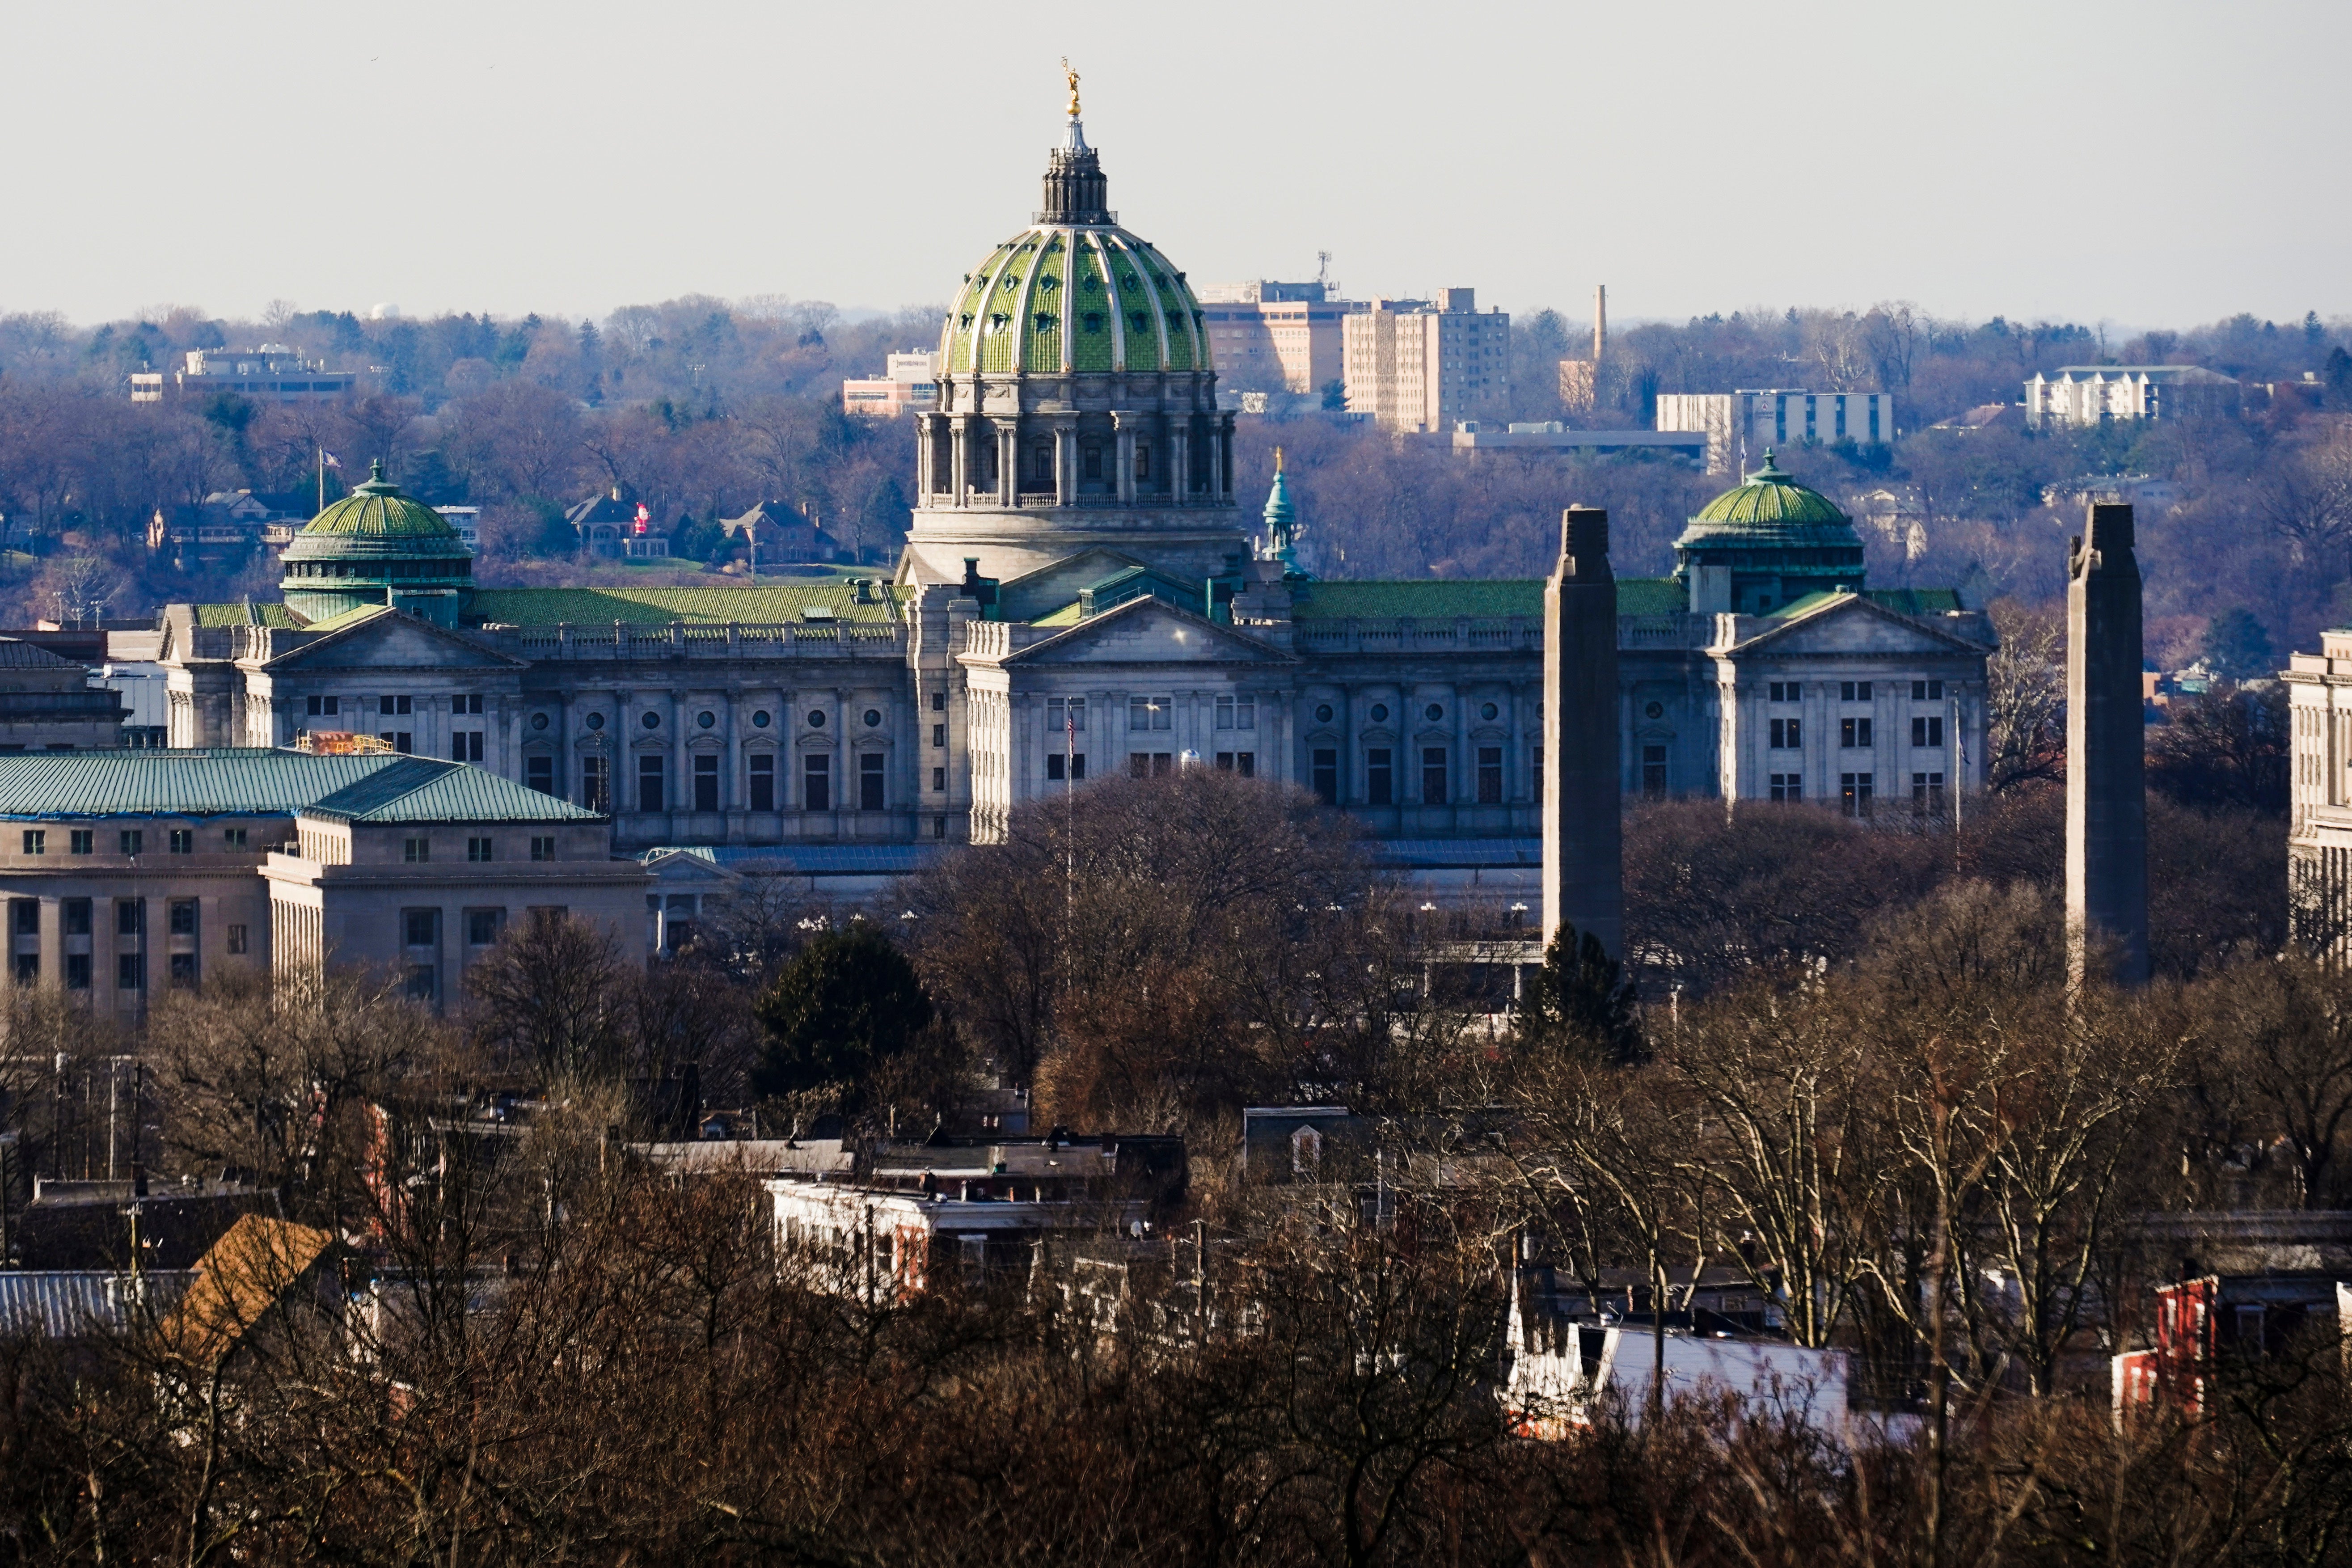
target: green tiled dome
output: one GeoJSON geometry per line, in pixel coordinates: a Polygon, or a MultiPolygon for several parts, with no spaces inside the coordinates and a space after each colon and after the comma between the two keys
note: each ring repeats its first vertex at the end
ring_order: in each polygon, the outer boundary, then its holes
{"type": "Polygon", "coordinates": [[[1107,187],[1095,153],[1074,117],[1048,168],[1046,209],[965,274],[942,328],[940,367],[944,374],[1087,372],[1186,372],[1212,370],[1202,310],[1183,274],[1150,245],[1120,227],[1103,202],[1107,187]]]}
{"type": "Polygon", "coordinates": [[[1768,448],[1761,468],[1747,476],[1745,483],[1718,495],[1696,514],[1676,543],[1678,550],[1696,546],[1859,546],[1859,540],[1845,514],[1829,498],[1799,483],[1777,465],[1768,448]]]}
{"type": "Polygon", "coordinates": [[[456,625],[471,587],[472,553],[455,529],[431,507],[404,494],[383,477],[380,461],[352,493],[322,510],[283,551],[281,590],[288,608],[312,624],[367,605],[388,605],[446,625],[456,625]]]}
{"type": "Polygon", "coordinates": [[[383,479],[382,462],[373,463],[370,479],[319,513],[289,543],[286,557],[294,559],[352,555],[354,544],[363,553],[375,553],[388,549],[404,554],[464,554],[465,549],[456,530],[430,506],[403,494],[397,486],[383,479]]]}

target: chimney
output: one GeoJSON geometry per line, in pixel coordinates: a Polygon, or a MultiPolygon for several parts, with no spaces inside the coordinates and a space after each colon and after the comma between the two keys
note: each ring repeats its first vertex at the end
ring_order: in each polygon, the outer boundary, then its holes
{"type": "Polygon", "coordinates": [[[1612,958],[1622,957],[1622,843],[1616,586],[1608,556],[1608,519],[1605,510],[1570,507],[1563,514],[1560,556],[1545,589],[1546,635],[1544,656],[1543,938],[1548,947],[1565,924],[1594,935],[1612,958]]]}
{"type": "Polygon", "coordinates": [[[2088,509],[2087,533],[2071,542],[2068,583],[2066,876],[2070,975],[2078,985],[2085,976],[2094,945],[2113,944],[2113,979],[2126,986],[2144,984],[2149,973],[2142,666],[2142,591],[2134,549],[2134,510],[2127,504],[2094,503],[2088,509]]]}
{"type": "Polygon", "coordinates": [[[1593,313],[1592,361],[1597,370],[1604,360],[1606,341],[1606,284],[1596,285],[1593,313]]]}

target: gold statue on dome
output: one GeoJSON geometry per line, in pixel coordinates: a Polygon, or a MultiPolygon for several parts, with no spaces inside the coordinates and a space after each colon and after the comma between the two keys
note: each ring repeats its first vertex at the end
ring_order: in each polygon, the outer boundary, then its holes
{"type": "Polygon", "coordinates": [[[1079,74],[1071,66],[1065,56],[1061,61],[1069,90],[1067,111],[1068,118],[1075,121],[1080,118],[1079,74]]]}

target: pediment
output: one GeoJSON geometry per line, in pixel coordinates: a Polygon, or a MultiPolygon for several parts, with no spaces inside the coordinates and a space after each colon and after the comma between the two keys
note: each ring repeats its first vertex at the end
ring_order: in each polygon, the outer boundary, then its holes
{"type": "Polygon", "coordinates": [[[527,668],[529,662],[489,648],[470,637],[390,609],[327,632],[302,645],[270,658],[262,668],[274,673],[362,668],[426,669],[510,669],[527,668]]]}
{"type": "Polygon", "coordinates": [[[1776,657],[1807,654],[1836,655],[1963,654],[1981,656],[1990,651],[1979,644],[1859,596],[1848,595],[1735,645],[1729,651],[1733,658],[1768,651],[1776,657]]]}
{"type": "Polygon", "coordinates": [[[1045,640],[1004,657],[1003,663],[1029,666],[1086,663],[1230,665],[1296,662],[1289,653],[1152,598],[1133,600],[1045,640]]]}

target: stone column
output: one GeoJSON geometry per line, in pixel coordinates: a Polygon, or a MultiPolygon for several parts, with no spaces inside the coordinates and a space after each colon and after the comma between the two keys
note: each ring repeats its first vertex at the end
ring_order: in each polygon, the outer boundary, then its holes
{"type": "Polygon", "coordinates": [[[692,761],[688,743],[691,733],[690,693],[674,689],[669,693],[671,728],[669,750],[671,754],[671,779],[667,800],[670,842],[687,842],[691,837],[688,816],[692,808],[692,761]]]}
{"type": "Polygon", "coordinates": [[[952,416],[951,433],[950,473],[952,505],[961,508],[968,505],[971,472],[971,416],[965,414],[952,416]]]}
{"type": "Polygon", "coordinates": [[[1136,495],[1134,470],[1138,415],[1114,411],[1115,437],[1116,496],[1120,506],[1134,504],[1136,495]]]}
{"type": "Polygon", "coordinates": [[[1054,422],[1055,455],[1055,505],[1065,507],[1074,504],[1079,483],[1076,468],[1076,415],[1056,416],[1054,422]]]}
{"type": "Polygon", "coordinates": [[[1616,587],[1608,557],[1607,512],[1573,507],[1564,513],[1559,560],[1545,588],[1546,636],[1544,668],[1545,786],[1543,818],[1543,936],[1547,946],[1565,925],[1593,935],[1612,957],[1622,956],[1622,844],[1616,587]]]}
{"type": "Polygon", "coordinates": [[[2068,597],[2067,902],[2071,975],[2078,983],[2086,975],[2095,944],[2114,945],[2112,977],[2124,985],[2143,984],[2149,974],[2142,680],[2142,584],[2134,552],[2134,512],[2131,505],[2092,504],[2085,533],[2070,549],[2068,597]]]}
{"type": "Polygon", "coordinates": [[[1192,415],[1171,417],[1170,423],[1169,458],[1167,468],[1171,505],[1189,505],[1192,415]]]}
{"type": "Polygon", "coordinates": [[[997,458],[997,505],[1009,509],[1017,506],[1019,470],[1019,436],[1017,421],[1013,419],[999,419],[995,426],[997,458]]]}

